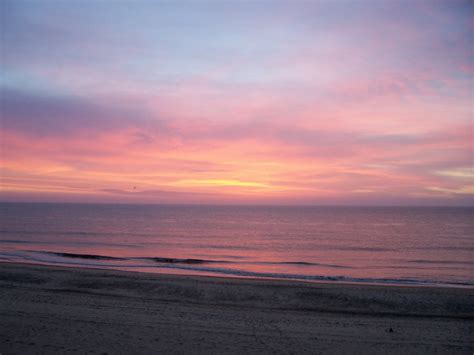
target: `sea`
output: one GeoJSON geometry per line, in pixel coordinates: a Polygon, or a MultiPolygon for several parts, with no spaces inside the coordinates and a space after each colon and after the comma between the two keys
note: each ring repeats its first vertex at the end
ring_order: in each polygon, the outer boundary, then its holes
{"type": "Polygon", "coordinates": [[[168,205],[77,204],[29,203],[0,203],[0,261],[135,271],[139,272],[314,281],[377,284],[442,286],[474,288],[474,207],[326,207],[168,205]]]}

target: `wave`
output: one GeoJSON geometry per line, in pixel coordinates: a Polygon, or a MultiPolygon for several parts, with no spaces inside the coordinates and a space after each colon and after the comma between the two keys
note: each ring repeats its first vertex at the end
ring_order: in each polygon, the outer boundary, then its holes
{"type": "Polygon", "coordinates": [[[405,262],[411,263],[424,264],[435,264],[450,265],[448,264],[457,265],[474,265],[474,262],[468,261],[464,261],[446,260],[409,260],[405,262]]]}
{"type": "MultiPolygon", "coordinates": [[[[138,271],[149,271],[155,269],[167,269],[182,270],[204,275],[214,275],[257,278],[266,279],[279,279],[313,281],[377,284],[412,285],[443,286],[474,287],[474,280],[465,281],[421,279],[416,277],[398,278],[384,278],[354,277],[339,275],[334,276],[291,273],[263,272],[244,270],[239,268],[199,265],[209,263],[219,263],[223,261],[196,259],[158,258],[124,258],[91,254],[83,254],[42,251],[0,252],[0,259],[12,262],[30,262],[44,264],[95,268],[118,269],[134,269],[138,271]],[[45,255],[52,255],[61,258],[44,258],[45,255]],[[146,261],[155,261],[152,264],[146,261]]],[[[279,264],[292,263],[306,263],[304,262],[274,262],[279,264]]],[[[233,264],[244,264],[242,263],[226,262],[233,264]]]]}
{"type": "Polygon", "coordinates": [[[95,235],[104,234],[102,233],[98,233],[79,231],[63,231],[65,232],[57,231],[38,231],[18,230],[0,230],[0,234],[14,234],[45,235],[82,235],[80,236],[89,235],[95,235]]]}
{"type": "Polygon", "coordinates": [[[21,240],[10,240],[6,239],[8,240],[0,240],[0,243],[11,244],[52,244],[52,242],[31,241],[21,240]]]}
{"type": "Polygon", "coordinates": [[[73,253],[53,252],[42,252],[45,253],[55,255],[67,258],[89,259],[94,260],[126,260],[126,258],[107,256],[91,254],[79,254],[73,253]]]}
{"type": "Polygon", "coordinates": [[[230,275],[244,277],[278,279],[300,280],[309,281],[327,281],[351,283],[382,284],[415,285],[435,285],[468,286],[474,286],[474,282],[441,281],[433,280],[424,280],[416,278],[365,278],[342,276],[309,275],[297,274],[275,273],[257,272],[224,268],[194,267],[190,267],[175,265],[167,265],[162,267],[164,268],[208,272],[217,274],[230,275]]]}
{"type": "Polygon", "coordinates": [[[215,263],[225,263],[226,261],[207,260],[201,259],[192,259],[194,258],[186,259],[173,258],[159,257],[152,257],[148,258],[130,258],[133,259],[139,259],[150,260],[161,263],[182,264],[196,264],[215,263]]]}
{"type": "MultiPolygon", "coordinates": [[[[76,247],[81,246],[85,246],[89,247],[94,246],[115,247],[139,249],[143,247],[141,245],[131,244],[117,243],[107,242],[73,241],[61,241],[61,246],[74,246],[76,247]]],[[[58,245],[57,241],[49,241],[27,240],[22,240],[0,239],[0,244],[19,244],[42,245],[51,245],[56,246],[58,245]]]]}
{"type": "Polygon", "coordinates": [[[345,265],[329,264],[301,261],[239,261],[217,260],[206,259],[188,258],[157,257],[116,257],[103,255],[70,253],[62,252],[40,251],[32,251],[30,252],[54,255],[66,258],[88,259],[99,260],[142,260],[151,261],[159,263],[172,264],[235,264],[244,265],[242,264],[251,265],[288,265],[311,266],[320,266],[332,268],[353,268],[345,265]]]}
{"type": "Polygon", "coordinates": [[[65,258],[81,259],[98,260],[118,260],[141,261],[151,261],[159,263],[182,264],[194,264],[217,263],[225,263],[228,261],[216,260],[211,260],[188,258],[181,258],[159,257],[118,257],[105,255],[72,253],[60,252],[44,251],[30,250],[29,253],[49,255],[53,255],[65,258]]]}
{"type": "Polygon", "coordinates": [[[366,252],[364,251],[371,252],[382,252],[396,250],[395,248],[391,247],[392,248],[380,247],[373,247],[353,246],[333,246],[327,249],[331,249],[345,251],[361,251],[366,252]]]}
{"type": "Polygon", "coordinates": [[[262,262],[262,264],[272,264],[291,265],[312,266],[320,266],[334,268],[353,268],[353,267],[345,265],[329,264],[319,263],[300,261],[285,261],[281,262],[262,262]]]}
{"type": "MultiPolygon", "coordinates": [[[[300,261],[257,261],[253,262],[249,261],[243,261],[235,262],[237,261],[219,260],[193,259],[165,258],[167,257],[153,257],[151,258],[140,258],[151,260],[162,263],[183,264],[205,264],[209,263],[230,264],[240,264],[267,265],[289,265],[312,266],[321,266],[337,268],[351,268],[350,266],[316,263],[312,262],[300,261]]],[[[137,258],[131,258],[134,259],[139,259],[137,258]]]]}
{"type": "Polygon", "coordinates": [[[474,246],[444,246],[440,247],[434,246],[427,246],[425,247],[417,247],[412,249],[417,250],[426,250],[445,251],[449,250],[458,251],[474,251],[474,246]]]}
{"type": "Polygon", "coordinates": [[[40,231],[18,230],[0,230],[0,234],[15,235],[36,235],[59,236],[88,236],[95,237],[100,236],[104,237],[119,236],[149,237],[155,237],[156,233],[119,232],[120,231],[105,232],[95,231],[97,232],[75,231],[40,231]]]}

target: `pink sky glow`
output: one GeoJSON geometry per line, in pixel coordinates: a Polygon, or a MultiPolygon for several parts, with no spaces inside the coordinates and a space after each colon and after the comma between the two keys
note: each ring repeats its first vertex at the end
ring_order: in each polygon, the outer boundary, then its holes
{"type": "Polygon", "coordinates": [[[0,150],[0,201],[118,202],[131,203],[292,204],[372,204],[471,205],[474,192],[473,169],[473,3],[469,1],[210,1],[64,2],[46,1],[2,1],[2,56],[0,150]]]}

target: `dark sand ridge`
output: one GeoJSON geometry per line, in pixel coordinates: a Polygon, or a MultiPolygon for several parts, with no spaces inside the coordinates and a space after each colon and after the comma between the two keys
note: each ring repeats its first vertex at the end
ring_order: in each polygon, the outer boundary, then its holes
{"type": "Polygon", "coordinates": [[[69,268],[7,263],[0,263],[0,354],[61,353],[207,353],[349,353],[353,354],[450,353],[472,354],[474,350],[474,289],[359,285],[297,282],[288,281],[220,278],[136,273],[106,270],[69,268]]]}

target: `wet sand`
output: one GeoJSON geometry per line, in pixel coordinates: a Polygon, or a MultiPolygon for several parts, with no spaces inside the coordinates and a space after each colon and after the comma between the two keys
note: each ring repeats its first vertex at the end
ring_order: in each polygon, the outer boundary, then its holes
{"type": "Polygon", "coordinates": [[[426,354],[447,353],[472,354],[474,350],[474,289],[336,284],[149,274],[104,270],[82,269],[7,263],[0,263],[0,354],[51,354],[76,353],[111,354],[192,353],[215,354],[229,353],[414,354],[426,354]]]}

